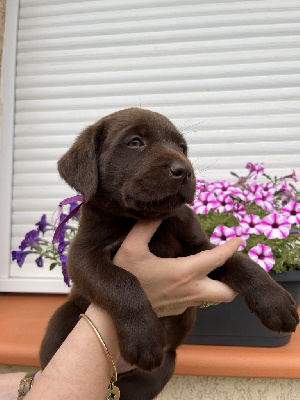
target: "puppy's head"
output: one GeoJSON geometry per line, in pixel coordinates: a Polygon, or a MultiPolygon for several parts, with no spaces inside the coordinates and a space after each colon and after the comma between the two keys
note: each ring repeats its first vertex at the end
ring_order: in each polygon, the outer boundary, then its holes
{"type": "Polygon", "coordinates": [[[84,195],[87,200],[99,201],[114,204],[122,215],[130,215],[135,217],[152,218],[163,217],[185,204],[193,201],[195,186],[195,177],[191,164],[187,158],[187,146],[185,140],[172,123],[165,117],[160,114],[141,109],[131,108],[114,113],[102,119],[92,126],[83,131],[69,151],[59,160],[58,167],[60,174],[69,185],[84,195]]]}

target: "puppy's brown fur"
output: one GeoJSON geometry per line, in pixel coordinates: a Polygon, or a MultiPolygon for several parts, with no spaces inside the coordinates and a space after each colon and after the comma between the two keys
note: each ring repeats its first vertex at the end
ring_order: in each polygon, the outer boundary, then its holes
{"type": "MultiPolygon", "coordinates": [[[[112,263],[112,258],[137,219],[155,219],[160,218],[164,220],[150,242],[150,250],[159,257],[177,257],[191,255],[213,247],[201,227],[197,217],[185,204],[192,202],[195,189],[195,179],[192,167],[187,158],[185,141],[173,124],[162,115],[141,109],[128,109],[109,115],[85,130],[66,154],[59,161],[58,168],[63,179],[84,196],[87,201],[82,207],[79,230],[71,245],[68,260],[68,273],[74,283],[69,301],[56,311],[49,324],[40,352],[41,366],[45,367],[78,320],[78,316],[93,302],[109,311],[115,321],[122,357],[128,362],[137,366],[136,370],[120,375],[117,383],[121,390],[122,400],[153,399],[162,389],[173,374],[175,359],[175,351],[192,328],[195,318],[195,308],[187,309],[182,315],[158,319],[136,277],[112,263]]],[[[299,320],[292,297],[268,276],[263,269],[242,254],[235,254],[221,267],[211,273],[211,277],[226,283],[245,298],[250,310],[254,312],[266,327],[276,332],[293,332],[299,320]]]]}

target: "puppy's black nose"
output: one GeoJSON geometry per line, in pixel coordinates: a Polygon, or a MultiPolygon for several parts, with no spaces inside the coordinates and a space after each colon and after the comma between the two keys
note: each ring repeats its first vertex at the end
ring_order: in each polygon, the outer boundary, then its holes
{"type": "Polygon", "coordinates": [[[179,161],[173,161],[168,167],[171,177],[178,180],[181,179],[181,180],[186,182],[190,181],[191,177],[191,168],[186,164],[179,161]]]}

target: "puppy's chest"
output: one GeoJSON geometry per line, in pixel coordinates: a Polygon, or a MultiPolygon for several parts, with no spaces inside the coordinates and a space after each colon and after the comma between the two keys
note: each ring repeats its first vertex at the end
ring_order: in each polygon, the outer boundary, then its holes
{"type": "Polygon", "coordinates": [[[171,231],[167,231],[163,232],[158,231],[153,237],[149,244],[149,248],[152,253],[159,257],[166,258],[175,257],[179,257],[184,255],[183,247],[179,240],[175,237],[171,231]]]}
{"type": "MultiPolygon", "coordinates": [[[[157,256],[162,258],[179,257],[184,255],[183,247],[179,240],[174,236],[172,232],[164,229],[163,231],[159,229],[154,235],[151,240],[149,244],[149,248],[152,253],[157,256]]],[[[126,236],[128,232],[123,233],[117,238],[115,237],[109,244],[109,240],[104,247],[105,251],[109,254],[110,258],[112,259],[120,247],[126,236]]]]}

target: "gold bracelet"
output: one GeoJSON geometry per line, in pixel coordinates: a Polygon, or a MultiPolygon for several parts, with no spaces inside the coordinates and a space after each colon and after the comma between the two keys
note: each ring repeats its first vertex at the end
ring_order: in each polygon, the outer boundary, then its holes
{"type": "Polygon", "coordinates": [[[81,318],[85,319],[92,328],[101,344],[109,361],[111,365],[113,370],[113,374],[109,384],[105,399],[106,400],[114,399],[115,400],[119,400],[120,396],[120,393],[119,388],[114,385],[114,384],[117,380],[117,372],[115,364],[102,337],[97,329],[93,323],[88,316],[84,314],[80,314],[80,318],[81,318]]]}

